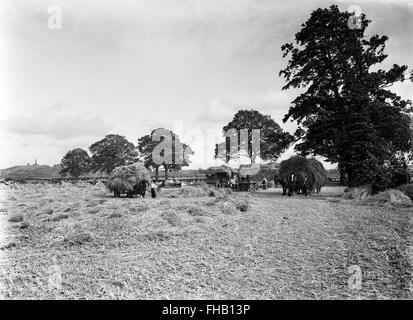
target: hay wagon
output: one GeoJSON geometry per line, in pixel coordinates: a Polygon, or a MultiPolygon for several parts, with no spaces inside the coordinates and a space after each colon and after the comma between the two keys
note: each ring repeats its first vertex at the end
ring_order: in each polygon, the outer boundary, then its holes
{"type": "Polygon", "coordinates": [[[235,173],[233,169],[227,166],[215,166],[208,168],[206,171],[206,182],[208,185],[212,185],[219,188],[227,188],[231,186],[230,181],[233,177],[235,173]]]}
{"type": "Polygon", "coordinates": [[[261,189],[266,189],[269,181],[274,181],[276,176],[278,175],[278,165],[274,164],[267,164],[263,165],[257,164],[252,164],[250,165],[240,165],[239,170],[237,176],[238,180],[235,184],[233,188],[239,191],[246,191],[255,192],[261,189]]]}

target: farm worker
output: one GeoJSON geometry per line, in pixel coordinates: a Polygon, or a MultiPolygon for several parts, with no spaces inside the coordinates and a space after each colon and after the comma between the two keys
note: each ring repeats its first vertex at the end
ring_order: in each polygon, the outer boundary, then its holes
{"type": "Polygon", "coordinates": [[[151,194],[152,198],[156,198],[156,185],[153,181],[151,184],[151,194]]]}
{"type": "Polygon", "coordinates": [[[266,190],[267,188],[267,179],[265,178],[263,178],[262,183],[263,189],[266,190]]]}

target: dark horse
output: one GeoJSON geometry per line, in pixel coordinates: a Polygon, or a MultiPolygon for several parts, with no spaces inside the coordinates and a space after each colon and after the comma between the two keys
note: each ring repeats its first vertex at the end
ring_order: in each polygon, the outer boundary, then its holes
{"type": "Polygon", "coordinates": [[[283,190],[283,194],[281,195],[285,195],[292,196],[296,191],[297,195],[301,193],[307,196],[309,192],[307,175],[303,177],[299,175],[297,176],[293,173],[292,172],[288,178],[280,179],[276,180],[281,184],[283,190]]]}
{"type": "MultiPolygon", "coordinates": [[[[126,193],[128,198],[133,198],[134,195],[141,195],[142,198],[144,198],[146,193],[146,190],[150,184],[149,181],[145,180],[142,180],[135,184],[132,190],[127,190],[126,193]]],[[[116,197],[120,197],[122,191],[115,187],[114,192],[114,196],[116,197]]]]}

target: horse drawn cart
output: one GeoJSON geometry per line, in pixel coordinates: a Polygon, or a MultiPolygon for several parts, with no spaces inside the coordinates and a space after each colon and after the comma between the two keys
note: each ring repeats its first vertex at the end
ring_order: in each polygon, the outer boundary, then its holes
{"type": "Polygon", "coordinates": [[[230,187],[230,181],[234,175],[234,170],[228,166],[215,166],[208,168],[206,171],[206,182],[208,185],[212,185],[219,188],[225,188],[230,187]]]}
{"type": "Polygon", "coordinates": [[[253,164],[249,165],[240,165],[238,175],[238,180],[235,185],[234,189],[241,191],[246,191],[255,192],[261,189],[266,190],[268,186],[268,182],[274,180],[274,178],[278,173],[278,167],[271,164],[259,165],[261,164],[253,164]]]}

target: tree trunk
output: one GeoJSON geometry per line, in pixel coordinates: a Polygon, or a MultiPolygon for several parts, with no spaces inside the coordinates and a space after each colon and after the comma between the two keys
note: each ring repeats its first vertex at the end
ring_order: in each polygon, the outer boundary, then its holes
{"type": "Polygon", "coordinates": [[[169,177],[169,167],[166,165],[164,166],[165,170],[165,179],[166,181],[169,177]]]}

